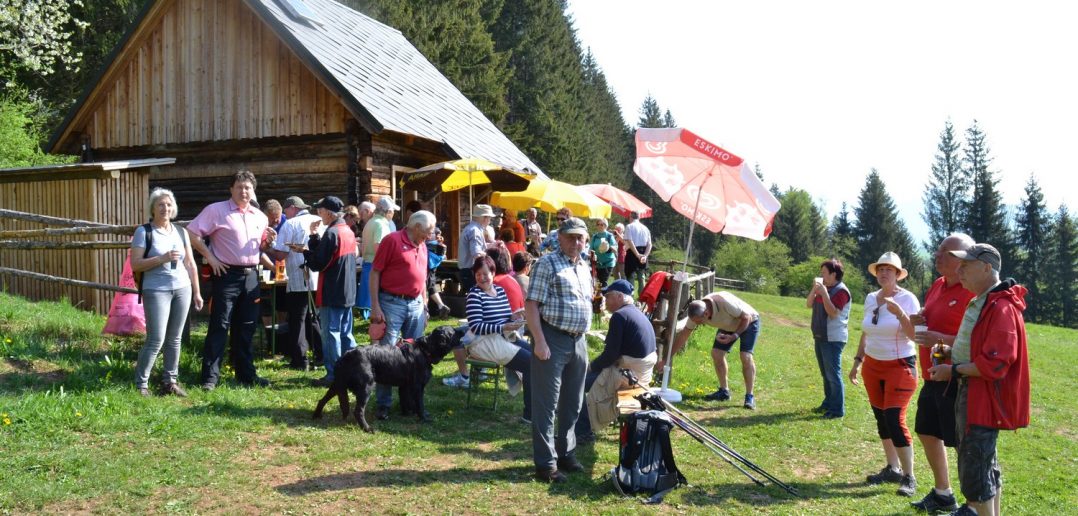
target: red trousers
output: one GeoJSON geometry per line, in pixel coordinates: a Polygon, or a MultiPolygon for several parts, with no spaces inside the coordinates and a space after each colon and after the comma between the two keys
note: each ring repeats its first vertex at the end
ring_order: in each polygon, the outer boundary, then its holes
{"type": "Polygon", "coordinates": [[[892,439],[896,447],[908,446],[911,438],[910,432],[906,423],[906,410],[917,388],[916,356],[882,361],[866,355],[862,369],[862,375],[868,395],[876,416],[878,429],[881,439],[892,439]]]}

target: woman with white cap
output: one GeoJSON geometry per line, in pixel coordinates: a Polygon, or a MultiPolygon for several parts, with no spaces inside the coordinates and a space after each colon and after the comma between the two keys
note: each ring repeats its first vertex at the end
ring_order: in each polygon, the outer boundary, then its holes
{"type": "Polygon", "coordinates": [[[869,265],[868,270],[876,279],[881,288],[867,295],[864,305],[863,333],[849,375],[851,382],[856,386],[859,372],[863,376],[887,462],[881,471],[867,477],[868,484],[899,483],[897,494],[911,497],[917,488],[913,473],[913,451],[911,445],[911,435],[906,423],[906,410],[917,386],[915,329],[909,317],[920,310],[919,301],[915,295],[897,284],[908,275],[897,253],[887,251],[876,262],[869,265]]]}

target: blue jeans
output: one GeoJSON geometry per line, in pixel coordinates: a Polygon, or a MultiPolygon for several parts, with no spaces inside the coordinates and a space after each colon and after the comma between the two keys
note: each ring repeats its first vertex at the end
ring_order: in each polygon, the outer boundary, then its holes
{"type": "Polygon", "coordinates": [[[353,322],[352,307],[330,307],[322,306],[320,310],[323,355],[328,379],[332,380],[334,376],[335,365],[340,357],[349,350],[357,346],[352,332],[353,322]]]}
{"type": "MultiPolygon", "coordinates": [[[[414,339],[422,336],[426,323],[425,311],[421,297],[410,300],[406,300],[380,291],[378,299],[386,324],[386,333],[379,343],[385,345],[395,345],[399,339],[414,339]]],[[[376,388],[377,407],[390,407],[392,403],[392,390],[390,386],[378,384],[376,388]]]]}
{"type": "Polygon", "coordinates": [[[824,400],[821,405],[828,415],[844,416],[844,384],[842,376],[841,357],[845,342],[836,342],[820,340],[815,340],[815,351],[818,364],[823,379],[824,391],[824,400]]]}
{"type": "Polygon", "coordinates": [[[178,365],[180,357],[181,335],[191,303],[192,291],[190,285],[176,290],[145,290],[143,296],[143,302],[146,318],[146,340],[138,355],[136,370],[136,387],[143,388],[148,387],[148,381],[156,358],[164,345],[164,367],[163,378],[166,383],[176,383],[178,378],[178,365]]]}

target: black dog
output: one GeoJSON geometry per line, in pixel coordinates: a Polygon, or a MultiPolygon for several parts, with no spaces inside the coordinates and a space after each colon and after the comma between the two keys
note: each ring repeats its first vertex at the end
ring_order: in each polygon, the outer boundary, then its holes
{"type": "Polygon", "coordinates": [[[438,363],[452,350],[454,330],[451,326],[440,326],[429,335],[418,338],[414,343],[403,343],[398,346],[372,345],[354,348],[342,355],[336,364],[334,381],[323,398],[318,403],[313,415],[315,419],[320,418],[327,402],[334,396],[338,397],[343,418],[347,420],[349,409],[349,390],[358,397],[354,413],[357,423],[367,432],[373,432],[364,415],[367,401],[376,383],[399,387],[402,410],[405,414],[415,413],[423,423],[430,420],[424,404],[424,390],[432,375],[432,366],[438,363]]]}

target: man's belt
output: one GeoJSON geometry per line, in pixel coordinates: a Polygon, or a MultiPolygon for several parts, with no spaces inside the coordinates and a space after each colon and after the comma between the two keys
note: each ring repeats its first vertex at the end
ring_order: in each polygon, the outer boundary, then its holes
{"type": "Polygon", "coordinates": [[[383,291],[379,293],[392,298],[401,300],[406,301],[413,301],[419,298],[419,296],[409,296],[401,295],[383,291]]]}
{"type": "Polygon", "coordinates": [[[547,326],[556,331],[563,334],[571,337],[575,339],[580,337],[584,335],[584,332],[574,332],[565,330],[548,323],[547,322],[547,326]]]}

